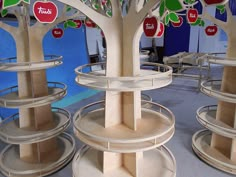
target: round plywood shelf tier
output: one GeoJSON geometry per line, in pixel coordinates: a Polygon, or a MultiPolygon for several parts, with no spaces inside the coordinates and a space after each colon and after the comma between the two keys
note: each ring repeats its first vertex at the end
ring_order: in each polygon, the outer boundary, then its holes
{"type": "Polygon", "coordinates": [[[217,105],[209,105],[211,106],[206,106],[202,107],[197,110],[197,118],[200,123],[205,127],[210,130],[216,133],[225,137],[232,138],[236,138],[236,129],[228,125],[223,122],[216,120],[216,117],[217,105]]]}
{"type": "Polygon", "coordinates": [[[195,133],[192,139],[192,146],[194,151],[202,160],[216,168],[229,173],[236,174],[236,163],[232,161],[227,157],[221,153],[217,150],[211,147],[210,144],[212,134],[210,131],[206,130],[202,130],[195,133]]]}
{"type": "Polygon", "coordinates": [[[159,88],[169,85],[172,81],[172,68],[168,66],[160,64],[146,62],[148,63],[142,63],[139,75],[135,76],[125,77],[108,77],[104,74],[106,73],[105,67],[105,63],[101,63],[89,64],[81,66],[75,69],[76,74],[78,75],[75,80],[80,85],[95,89],[107,91],[134,91],[147,90],[159,88]],[[90,68],[95,67],[101,69],[97,70],[93,70],[90,68]]]}
{"type": "MultiPolygon", "coordinates": [[[[161,146],[160,148],[154,149],[153,150],[144,152],[142,162],[141,161],[142,166],[140,166],[139,175],[141,177],[175,177],[176,175],[176,163],[174,158],[172,154],[165,146],[161,146]]],[[[132,175],[123,167],[118,168],[110,171],[105,174],[102,173],[98,167],[99,167],[98,160],[98,151],[87,146],[83,146],[76,154],[72,163],[73,176],[76,177],[89,177],[93,176],[100,177],[132,177],[132,175]]]]}
{"type": "Polygon", "coordinates": [[[142,118],[137,120],[137,130],[133,130],[129,129],[125,124],[121,124],[106,128],[104,128],[105,117],[105,113],[104,109],[105,101],[101,101],[99,102],[93,103],[82,108],[75,114],[73,119],[74,121],[75,133],[80,140],[94,148],[103,151],[117,152],[122,153],[137,152],[142,151],[149,150],[164,144],[173,136],[175,119],[173,114],[166,108],[158,104],[152,102],[144,101],[142,102],[149,104],[149,107],[142,108],[142,118]]]}
{"type": "Polygon", "coordinates": [[[67,92],[66,91],[67,87],[65,84],[57,82],[48,82],[48,95],[46,96],[34,98],[19,98],[18,93],[18,86],[14,86],[0,91],[0,105],[1,107],[14,108],[29,108],[38,107],[44,105],[46,105],[61,99],[65,96],[67,92]]]}
{"type": "Polygon", "coordinates": [[[225,58],[212,56],[208,56],[205,58],[207,58],[209,63],[217,64],[225,66],[236,66],[236,60],[231,58],[232,59],[228,58],[225,58]]]}
{"type": "Polygon", "coordinates": [[[47,123],[42,127],[39,128],[41,129],[34,130],[23,128],[19,128],[19,114],[16,114],[8,118],[4,119],[4,120],[0,125],[0,139],[7,143],[14,144],[29,144],[44,141],[51,138],[56,136],[63,132],[70,124],[70,118],[71,116],[69,112],[63,109],[57,108],[52,108],[53,118],[54,121],[52,126],[49,127],[47,123]]]}
{"type": "Polygon", "coordinates": [[[17,58],[15,57],[3,59],[0,59],[0,71],[16,72],[21,71],[29,71],[45,69],[58,66],[62,64],[62,56],[50,55],[46,55],[44,59],[44,61],[34,62],[17,62],[17,58]]]}
{"type": "Polygon", "coordinates": [[[27,163],[20,159],[19,154],[19,146],[15,145],[10,145],[5,148],[1,153],[0,158],[0,167],[1,171],[5,176],[14,177],[40,177],[48,175],[55,172],[61,168],[65,165],[73,158],[75,151],[75,143],[72,136],[68,134],[64,133],[62,135],[58,137],[58,146],[59,148],[57,149],[48,156],[51,159],[44,159],[46,160],[40,163],[27,163]],[[57,157],[54,160],[53,157],[57,157]],[[59,156],[58,158],[58,154],[60,154],[59,156]]]}
{"type": "Polygon", "coordinates": [[[221,80],[208,80],[210,81],[205,81],[201,83],[201,91],[205,94],[211,97],[213,97],[219,100],[232,103],[236,103],[236,94],[234,94],[223,92],[221,90],[221,80]]]}

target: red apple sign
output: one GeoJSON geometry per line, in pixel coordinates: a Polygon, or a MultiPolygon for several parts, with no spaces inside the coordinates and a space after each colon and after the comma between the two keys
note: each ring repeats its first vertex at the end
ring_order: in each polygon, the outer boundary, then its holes
{"type": "Polygon", "coordinates": [[[219,5],[224,4],[228,2],[228,0],[204,0],[204,2],[208,5],[219,5]]]}
{"type": "Polygon", "coordinates": [[[178,27],[182,26],[183,22],[183,17],[181,16],[179,16],[179,22],[171,22],[173,27],[178,27]]]}
{"type": "Polygon", "coordinates": [[[44,23],[53,23],[57,17],[58,13],[58,9],[56,5],[52,2],[48,1],[36,1],[33,6],[33,11],[34,15],[39,22],[44,23]]]}
{"type": "Polygon", "coordinates": [[[82,25],[82,21],[80,20],[72,20],[77,24],[76,28],[80,28],[82,25]]]}
{"type": "Polygon", "coordinates": [[[85,22],[85,24],[87,27],[94,28],[96,27],[96,24],[90,19],[86,19],[85,22]]]}
{"type": "Polygon", "coordinates": [[[157,32],[158,22],[156,18],[157,17],[151,16],[153,17],[146,17],[143,23],[143,29],[144,33],[146,36],[147,37],[152,37],[156,36],[157,32]]]}
{"type": "Polygon", "coordinates": [[[157,33],[157,37],[160,38],[163,36],[165,28],[164,24],[161,22],[159,23],[160,27],[159,31],[157,33]]]}
{"type": "Polygon", "coordinates": [[[52,30],[52,34],[54,38],[61,38],[63,36],[64,32],[61,28],[55,28],[52,30]]]}
{"type": "Polygon", "coordinates": [[[205,28],[205,31],[206,35],[210,36],[214,36],[217,32],[218,30],[217,26],[213,25],[215,26],[209,26],[205,28]]]}
{"type": "Polygon", "coordinates": [[[187,19],[189,23],[195,23],[197,21],[198,17],[198,13],[197,9],[193,8],[192,8],[188,10],[187,13],[187,19]]]}

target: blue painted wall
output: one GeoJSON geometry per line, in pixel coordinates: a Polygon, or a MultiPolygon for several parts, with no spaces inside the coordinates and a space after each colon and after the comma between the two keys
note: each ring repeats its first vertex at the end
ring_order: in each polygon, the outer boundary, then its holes
{"type": "MultiPolygon", "coordinates": [[[[67,99],[73,96],[88,90],[87,88],[79,86],[74,80],[76,75],[75,74],[74,69],[78,66],[88,63],[88,57],[86,41],[86,32],[84,27],[79,29],[75,29],[69,28],[65,30],[64,35],[61,39],[57,39],[53,38],[50,30],[43,40],[44,51],[45,54],[54,54],[63,56],[63,65],[53,68],[47,70],[47,77],[48,81],[52,81],[61,82],[65,83],[68,87],[68,93],[66,97],[67,99]]],[[[0,30],[0,58],[11,57],[16,55],[15,43],[13,39],[8,33],[1,29],[0,30]]],[[[16,73],[8,72],[0,72],[0,90],[17,84],[17,78],[16,73]]],[[[14,110],[5,110],[4,108],[0,108],[0,116],[4,117],[8,116],[14,110]]]]}

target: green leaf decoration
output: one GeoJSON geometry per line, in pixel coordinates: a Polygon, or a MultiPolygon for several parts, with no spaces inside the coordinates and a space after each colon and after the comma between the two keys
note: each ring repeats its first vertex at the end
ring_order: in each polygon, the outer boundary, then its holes
{"type": "Polygon", "coordinates": [[[170,19],[170,15],[168,13],[165,17],[165,21],[164,22],[166,26],[169,24],[170,19]]]}
{"type": "Polygon", "coordinates": [[[74,21],[70,20],[68,20],[67,23],[67,27],[72,27],[73,28],[77,27],[77,25],[74,21]]]}
{"type": "Polygon", "coordinates": [[[225,5],[220,5],[216,6],[217,9],[220,10],[225,9],[225,5]]]}
{"type": "Polygon", "coordinates": [[[203,20],[202,19],[199,25],[200,26],[204,27],[205,25],[205,21],[203,20]]]}
{"type": "Polygon", "coordinates": [[[92,4],[92,7],[96,10],[100,9],[99,8],[99,5],[97,3],[93,3],[95,4],[92,4]]]}
{"type": "Polygon", "coordinates": [[[3,9],[1,12],[1,16],[4,17],[7,15],[8,11],[7,9],[3,9]]]}
{"type": "Polygon", "coordinates": [[[18,5],[21,1],[22,0],[3,0],[3,7],[1,8],[5,9],[9,7],[18,5]]]}
{"type": "Polygon", "coordinates": [[[182,4],[178,1],[180,0],[165,0],[165,5],[168,10],[173,11],[179,11],[183,9],[182,4]]]}
{"type": "Polygon", "coordinates": [[[107,12],[106,10],[106,14],[108,17],[112,17],[112,12],[113,11],[109,10],[107,12]]]}
{"type": "Polygon", "coordinates": [[[200,26],[202,20],[200,19],[202,18],[198,18],[196,22],[195,23],[191,23],[191,26],[195,26],[199,25],[200,26]]]}
{"type": "Polygon", "coordinates": [[[221,9],[220,12],[220,14],[223,14],[227,11],[225,9],[221,9]]]}
{"type": "Polygon", "coordinates": [[[162,0],[160,6],[159,11],[160,17],[162,17],[164,13],[165,9],[165,2],[166,1],[162,0]]]}
{"type": "Polygon", "coordinates": [[[69,12],[72,8],[68,5],[66,7],[66,12],[69,12]]]}
{"type": "Polygon", "coordinates": [[[65,30],[66,29],[68,28],[68,22],[64,22],[64,26],[63,24],[65,30]]]}
{"type": "Polygon", "coordinates": [[[177,23],[179,22],[179,17],[178,16],[175,12],[171,12],[170,11],[169,16],[170,21],[177,23]]]}
{"type": "Polygon", "coordinates": [[[187,4],[192,4],[197,1],[195,0],[185,0],[183,1],[187,4]]]}
{"type": "Polygon", "coordinates": [[[28,4],[30,4],[30,0],[24,0],[22,1],[28,4]]]}

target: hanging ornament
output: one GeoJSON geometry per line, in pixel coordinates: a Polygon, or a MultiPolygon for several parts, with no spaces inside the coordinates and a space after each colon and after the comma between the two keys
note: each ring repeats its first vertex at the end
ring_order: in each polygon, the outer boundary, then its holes
{"type": "Polygon", "coordinates": [[[52,23],[56,20],[58,13],[58,9],[57,7],[53,2],[49,1],[36,1],[33,6],[33,12],[35,17],[39,22],[44,23],[52,23]]]}
{"type": "Polygon", "coordinates": [[[52,34],[54,38],[58,38],[57,39],[62,37],[64,33],[63,29],[57,27],[53,29],[52,30],[52,34]]]}
{"type": "Polygon", "coordinates": [[[225,4],[230,0],[204,0],[204,2],[208,5],[221,5],[225,4]]]}
{"type": "Polygon", "coordinates": [[[161,38],[164,34],[165,28],[165,26],[163,22],[159,22],[158,25],[159,26],[158,29],[157,34],[157,38],[161,38]]]}
{"type": "Polygon", "coordinates": [[[206,35],[211,36],[217,35],[216,34],[218,31],[218,27],[215,25],[210,25],[212,26],[207,26],[205,29],[205,31],[206,35]]]}
{"type": "Polygon", "coordinates": [[[87,18],[86,17],[85,22],[86,27],[95,28],[96,26],[96,25],[91,19],[87,18]]]}
{"type": "Polygon", "coordinates": [[[78,20],[73,20],[76,24],[77,25],[76,28],[80,28],[82,25],[83,24],[81,20],[77,19],[78,20]]]}
{"type": "Polygon", "coordinates": [[[181,16],[179,16],[179,22],[171,22],[171,23],[173,27],[181,27],[183,23],[183,17],[181,16]]]}
{"type": "Polygon", "coordinates": [[[198,17],[198,13],[197,9],[193,8],[190,8],[187,12],[187,20],[191,25],[191,23],[195,23],[197,21],[198,17]]]}
{"type": "Polygon", "coordinates": [[[146,17],[143,23],[143,29],[144,33],[146,36],[147,37],[151,37],[151,38],[156,36],[157,32],[158,22],[156,17],[154,16],[150,16],[152,17],[146,17]]]}

